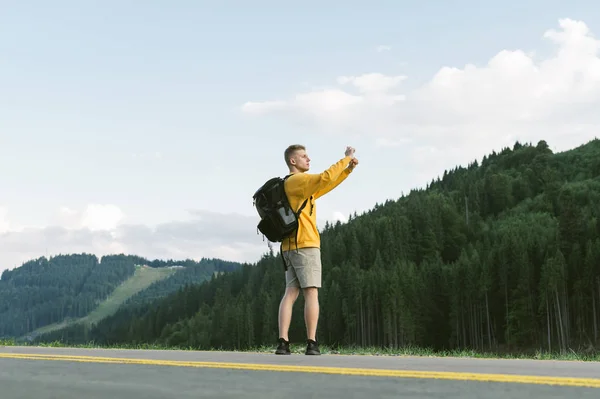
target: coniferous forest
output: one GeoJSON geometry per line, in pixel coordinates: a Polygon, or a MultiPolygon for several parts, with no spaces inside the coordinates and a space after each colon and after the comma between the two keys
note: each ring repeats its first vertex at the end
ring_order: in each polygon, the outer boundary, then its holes
{"type": "Polygon", "coordinates": [[[17,269],[3,271],[0,281],[0,336],[17,336],[40,327],[69,318],[79,318],[90,312],[97,304],[98,300],[105,297],[119,284],[134,273],[135,267],[133,260],[129,257],[115,256],[104,257],[102,264],[95,255],[82,254],[80,255],[61,255],[51,259],[41,258],[27,262],[17,269]]]}
{"type": "Polygon", "coordinates": [[[213,259],[202,259],[198,262],[192,260],[176,261],[147,260],[137,256],[113,255],[105,256],[100,259],[90,254],[74,254],[72,255],[60,255],[49,258],[44,257],[26,262],[21,266],[12,270],[4,270],[0,279],[0,337],[18,337],[41,327],[83,317],[95,309],[122,283],[133,275],[137,266],[145,265],[152,268],[177,267],[175,272],[167,278],[157,281],[134,295],[125,302],[123,306],[130,306],[166,296],[184,285],[208,280],[216,272],[229,272],[241,267],[239,263],[213,259]]]}
{"type": "MultiPolygon", "coordinates": [[[[317,340],[326,345],[392,347],[415,346],[436,349],[470,349],[478,351],[592,351],[600,342],[600,140],[595,140],[567,152],[553,154],[546,143],[520,144],[490,154],[478,161],[445,172],[422,189],[415,190],[395,201],[387,201],[362,214],[354,214],[346,224],[327,224],[322,230],[323,286],[320,295],[321,311],[317,340]]],[[[91,341],[105,345],[150,343],[197,348],[243,349],[276,344],[278,304],[285,288],[281,258],[272,252],[264,255],[257,263],[217,276],[202,284],[187,285],[164,298],[122,309],[89,330],[76,326],[43,336],[39,340],[79,343],[91,341]]],[[[293,342],[304,342],[303,301],[301,295],[294,309],[290,337],[293,342]]]]}

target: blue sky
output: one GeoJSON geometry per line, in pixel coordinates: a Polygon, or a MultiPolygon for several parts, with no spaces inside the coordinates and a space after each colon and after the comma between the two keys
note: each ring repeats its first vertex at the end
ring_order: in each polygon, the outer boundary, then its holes
{"type": "Polygon", "coordinates": [[[319,202],[319,222],[341,219],[420,186],[457,164],[465,164],[517,139],[528,141],[546,139],[554,150],[564,150],[595,137],[600,120],[593,110],[600,100],[600,79],[596,35],[600,35],[600,6],[589,1],[470,2],[312,2],[286,7],[279,2],[125,1],[82,2],[3,1],[0,16],[0,185],[0,270],[38,256],[82,251],[100,254],[123,251],[153,258],[219,257],[254,262],[267,248],[255,228],[257,220],[250,196],[268,178],[286,173],[282,152],[289,143],[305,143],[313,160],[311,172],[318,173],[342,157],[345,145],[355,145],[360,164],[352,178],[319,202]],[[457,68],[461,73],[445,71],[444,67],[457,68]]]}

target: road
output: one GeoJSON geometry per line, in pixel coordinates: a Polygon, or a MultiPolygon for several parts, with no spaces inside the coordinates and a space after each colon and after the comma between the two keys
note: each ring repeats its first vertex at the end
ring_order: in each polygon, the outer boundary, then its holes
{"type": "Polygon", "coordinates": [[[294,354],[290,356],[250,353],[56,348],[30,347],[0,347],[0,398],[5,399],[73,399],[77,398],[96,399],[111,397],[139,399],[146,398],[158,399],[173,398],[181,399],[214,398],[400,398],[406,399],[429,398],[562,398],[566,397],[589,398],[600,398],[600,363],[529,360],[502,360],[486,359],[324,355],[316,357],[294,354]]]}

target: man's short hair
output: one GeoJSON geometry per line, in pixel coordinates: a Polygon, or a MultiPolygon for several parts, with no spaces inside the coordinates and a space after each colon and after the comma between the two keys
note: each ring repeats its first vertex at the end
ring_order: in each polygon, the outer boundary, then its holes
{"type": "Polygon", "coordinates": [[[295,145],[291,145],[285,150],[284,155],[285,160],[287,167],[291,166],[290,161],[290,159],[295,152],[299,150],[305,150],[305,146],[298,144],[293,144],[295,145]]]}

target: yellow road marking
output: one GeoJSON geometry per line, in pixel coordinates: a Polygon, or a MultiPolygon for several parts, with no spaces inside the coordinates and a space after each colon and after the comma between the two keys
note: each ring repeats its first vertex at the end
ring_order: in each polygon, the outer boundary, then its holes
{"type": "Polygon", "coordinates": [[[68,361],[94,363],[129,364],[208,368],[266,371],[293,372],[336,374],[341,375],[411,378],[474,381],[550,385],[600,388],[600,379],[546,376],[495,374],[489,374],[465,372],[448,372],[380,369],[350,368],[315,366],[306,366],[275,364],[260,364],[192,361],[179,361],[150,359],[63,355],[0,353],[0,358],[57,361],[68,361]]]}

